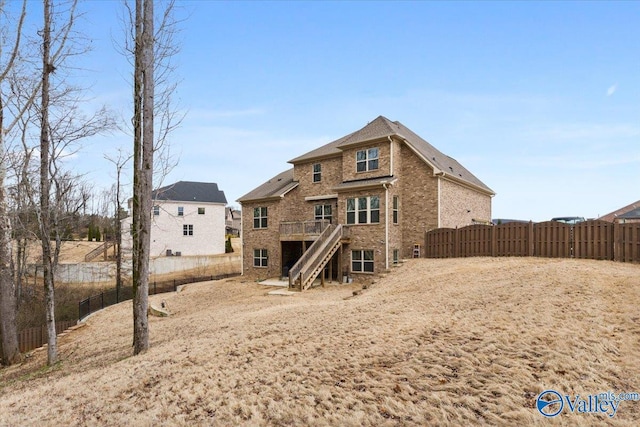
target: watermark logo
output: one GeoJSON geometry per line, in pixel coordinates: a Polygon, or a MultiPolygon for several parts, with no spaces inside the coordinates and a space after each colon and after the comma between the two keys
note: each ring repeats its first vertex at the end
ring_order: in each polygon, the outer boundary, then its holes
{"type": "Polygon", "coordinates": [[[538,410],[543,416],[548,417],[554,417],[561,413],[564,407],[564,403],[563,398],[561,394],[554,390],[546,390],[539,394],[536,402],[536,406],[538,410]]]}
{"type": "Polygon", "coordinates": [[[558,391],[549,389],[544,391],[538,395],[536,402],[536,407],[539,413],[544,416],[550,418],[558,416],[566,407],[570,413],[591,414],[600,414],[609,416],[610,418],[614,417],[617,412],[621,402],[627,400],[636,401],[640,400],[640,393],[615,393],[611,391],[590,395],[583,396],[577,395],[573,397],[568,395],[563,395],[558,391]]]}

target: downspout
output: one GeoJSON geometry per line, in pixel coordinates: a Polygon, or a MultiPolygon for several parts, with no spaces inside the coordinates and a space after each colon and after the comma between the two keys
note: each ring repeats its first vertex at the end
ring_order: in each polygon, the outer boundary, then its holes
{"type": "Polygon", "coordinates": [[[389,204],[389,198],[388,183],[386,182],[381,183],[385,189],[385,270],[389,270],[389,214],[388,216],[389,210],[388,208],[389,204]]]}
{"type": "Polygon", "coordinates": [[[438,215],[437,222],[437,228],[441,228],[441,178],[438,174],[437,178],[438,186],[438,200],[437,217],[438,215]]]}
{"type": "Polygon", "coordinates": [[[394,176],[395,176],[394,171],[394,158],[393,141],[391,137],[392,136],[389,136],[387,137],[390,143],[390,170],[389,175],[394,176]]]}
{"type": "Polygon", "coordinates": [[[240,275],[244,277],[244,241],[243,224],[244,222],[242,218],[243,216],[244,209],[242,209],[242,204],[240,204],[241,208],[241,212],[240,231],[240,236],[241,242],[240,246],[241,264],[241,270],[240,275]]]}

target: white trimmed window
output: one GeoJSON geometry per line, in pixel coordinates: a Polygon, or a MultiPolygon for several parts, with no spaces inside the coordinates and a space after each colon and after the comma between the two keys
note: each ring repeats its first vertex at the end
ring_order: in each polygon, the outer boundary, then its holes
{"type": "Polygon", "coordinates": [[[262,228],[267,228],[268,221],[267,220],[267,207],[256,207],[258,208],[254,208],[254,217],[253,228],[257,229],[262,228]]]}
{"type": "Polygon", "coordinates": [[[177,215],[180,216],[184,216],[184,207],[180,207],[182,206],[178,207],[178,211],[177,215]]]}
{"type": "Polygon", "coordinates": [[[374,272],[374,250],[352,250],[351,256],[352,258],[352,272],[374,272]]]}
{"type": "Polygon", "coordinates": [[[183,227],[183,236],[193,236],[193,225],[191,224],[184,224],[183,227]]]}
{"type": "Polygon", "coordinates": [[[347,224],[358,224],[379,223],[379,196],[368,196],[370,197],[351,198],[347,200],[347,224]]]}
{"type": "Polygon", "coordinates": [[[314,208],[314,216],[315,220],[320,220],[325,219],[330,221],[328,222],[332,222],[332,206],[329,204],[325,205],[315,205],[314,208]]]}
{"type": "Polygon", "coordinates": [[[321,164],[319,163],[315,164],[313,164],[313,181],[314,183],[322,181],[321,180],[321,164]]]}
{"type": "Polygon", "coordinates": [[[378,148],[371,148],[366,150],[360,150],[356,152],[356,166],[357,172],[364,172],[368,171],[377,170],[379,165],[379,152],[378,148]]]}
{"type": "Polygon", "coordinates": [[[268,265],[268,253],[267,249],[254,249],[254,254],[253,263],[254,267],[267,267],[268,265]]]}
{"type": "Polygon", "coordinates": [[[393,252],[393,264],[396,265],[399,263],[399,251],[398,249],[394,249],[393,252]]]}
{"type": "Polygon", "coordinates": [[[205,208],[203,207],[198,207],[198,214],[200,215],[204,215],[205,213],[205,208]]]}
{"type": "Polygon", "coordinates": [[[398,224],[399,222],[399,200],[398,196],[393,196],[393,224],[398,224]]]}
{"type": "Polygon", "coordinates": [[[158,205],[154,205],[156,206],[153,206],[153,215],[155,216],[159,216],[160,212],[160,207],[158,205]]]}

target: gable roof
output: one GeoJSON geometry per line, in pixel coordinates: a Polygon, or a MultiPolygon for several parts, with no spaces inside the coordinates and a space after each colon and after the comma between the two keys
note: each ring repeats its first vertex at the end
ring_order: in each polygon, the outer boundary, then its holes
{"type": "Polygon", "coordinates": [[[297,186],[299,183],[293,180],[293,168],[292,168],[277,175],[258,187],[241,197],[236,201],[240,202],[254,200],[263,200],[283,197],[287,193],[297,186]]]}
{"type": "Polygon", "coordinates": [[[630,216],[626,216],[627,212],[628,213],[633,216],[632,212],[640,208],[640,200],[632,203],[628,205],[598,218],[600,220],[612,222],[618,217],[625,215],[624,218],[631,218],[630,216]]]}
{"type": "Polygon", "coordinates": [[[180,181],[175,183],[158,189],[152,192],[152,196],[153,200],[166,201],[174,201],[216,203],[226,204],[227,202],[224,192],[218,189],[217,183],[194,182],[188,181],[180,181]]]}
{"type": "Polygon", "coordinates": [[[383,116],[379,116],[361,129],[289,161],[294,164],[324,157],[341,154],[344,148],[370,141],[393,137],[403,141],[424,161],[438,173],[446,177],[459,181],[465,182],[481,189],[491,194],[495,194],[492,190],[454,159],[444,154],[398,121],[393,122],[383,116]]]}

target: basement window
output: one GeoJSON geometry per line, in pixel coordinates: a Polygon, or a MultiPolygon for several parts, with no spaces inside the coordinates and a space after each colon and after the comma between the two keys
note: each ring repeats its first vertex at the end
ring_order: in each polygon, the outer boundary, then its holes
{"type": "Polygon", "coordinates": [[[267,249],[254,249],[254,253],[253,262],[254,267],[267,267],[268,265],[268,253],[267,249]]]}
{"type": "Polygon", "coordinates": [[[352,272],[367,272],[374,273],[374,250],[353,250],[351,256],[352,254],[352,272]]]}

